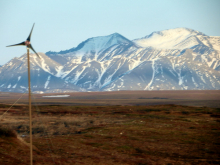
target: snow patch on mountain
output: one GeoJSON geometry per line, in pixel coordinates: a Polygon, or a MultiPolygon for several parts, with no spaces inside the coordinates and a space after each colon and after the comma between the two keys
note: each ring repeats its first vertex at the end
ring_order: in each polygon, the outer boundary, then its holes
{"type": "Polygon", "coordinates": [[[44,59],[42,59],[41,65],[43,70],[44,70],[49,73],[51,73],[50,70],[49,66],[46,64],[44,59]]]}
{"type": "Polygon", "coordinates": [[[62,68],[63,70],[63,66],[59,66],[55,67],[55,68],[57,72],[58,73],[54,76],[58,77],[62,77],[63,75],[64,74],[62,68]]]}
{"type": "Polygon", "coordinates": [[[155,59],[153,60],[152,61],[152,66],[153,72],[151,80],[148,84],[144,89],[145,90],[151,90],[152,89],[151,86],[154,80],[155,76],[156,69],[155,66],[155,61],[159,59],[155,59]]]}
{"type": "Polygon", "coordinates": [[[47,81],[45,83],[44,88],[46,89],[50,81],[51,76],[48,76],[47,81]]]}

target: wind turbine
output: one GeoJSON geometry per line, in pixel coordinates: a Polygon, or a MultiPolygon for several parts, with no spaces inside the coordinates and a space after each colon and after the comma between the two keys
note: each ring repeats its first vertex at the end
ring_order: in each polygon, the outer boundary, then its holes
{"type": "Polygon", "coordinates": [[[30,164],[33,165],[33,156],[32,139],[32,119],[31,102],[31,94],[30,77],[30,66],[29,53],[29,49],[31,49],[40,59],[40,57],[37,53],[32,46],[30,41],[31,39],[32,32],[35,24],[33,24],[33,26],[29,35],[27,39],[26,40],[26,41],[13,45],[10,45],[6,47],[17,46],[26,46],[27,48],[27,55],[28,71],[28,80],[29,96],[29,120],[30,136],[30,164]]]}

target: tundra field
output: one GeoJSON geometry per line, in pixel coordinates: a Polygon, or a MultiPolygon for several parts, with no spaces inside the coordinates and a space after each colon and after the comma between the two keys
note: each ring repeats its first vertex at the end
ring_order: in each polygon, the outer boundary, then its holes
{"type": "MultiPolygon", "coordinates": [[[[171,165],[176,164],[220,164],[220,91],[122,91],[118,92],[94,92],[55,94],[32,94],[33,126],[34,164],[58,164],[62,165],[73,164],[101,164],[105,165],[122,164],[144,165],[159,164],[171,165]]],[[[1,127],[0,128],[0,164],[7,165],[29,164],[29,134],[28,97],[26,93],[4,116],[0,116],[1,127]]],[[[22,94],[16,93],[0,93],[0,114],[2,115],[22,94]]]]}

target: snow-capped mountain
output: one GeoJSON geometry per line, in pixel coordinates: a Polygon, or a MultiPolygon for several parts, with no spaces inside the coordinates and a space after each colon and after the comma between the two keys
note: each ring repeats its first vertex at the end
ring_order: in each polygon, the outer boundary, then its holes
{"type": "MultiPolygon", "coordinates": [[[[57,74],[57,70],[56,69],[61,66],[60,64],[47,57],[45,54],[41,53],[38,54],[42,57],[41,58],[40,60],[35,54],[30,54],[31,74],[31,81],[32,91],[35,92],[45,92],[45,91],[49,92],[58,91],[56,92],[63,91],[81,91],[82,89],[55,76],[53,76],[57,74]]],[[[27,55],[25,54],[18,58],[14,58],[0,68],[0,89],[1,91],[24,92],[28,90],[27,64],[27,55]]]]}
{"type": "Polygon", "coordinates": [[[152,33],[143,38],[134,40],[134,42],[142,47],[151,47],[149,46],[159,49],[179,49],[181,50],[189,48],[189,49],[196,45],[203,44],[207,46],[215,49],[219,51],[220,51],[219,38],[220,37],[210,37],[200,32],[191,29],[183,28],[178,28],[174,29],[171,29],[152,33]]]}
{"type": "MultiPolygon", "coordinates": [[[[33,54],[30,55],[31,63],[31,78],[32,91],[37,92],[86,91],[93,91],[134,90],[182,90],[205,89],[220,89],[220,37],[216,37],[208,36],[200,32],[191,29],[183,28],[176,28],[152,33],[142,38],[131,41],[117,33],[105,36],[90,38],[80,44],[76,47],[64,51],[56,52],[39,53],[42,58],[40,59],[33,54]]],[[[26,54],[18,58],[14,58],[0,68],[0,91],[9,91],[24,92],[27,88],[27,61],[26,54]]]]}

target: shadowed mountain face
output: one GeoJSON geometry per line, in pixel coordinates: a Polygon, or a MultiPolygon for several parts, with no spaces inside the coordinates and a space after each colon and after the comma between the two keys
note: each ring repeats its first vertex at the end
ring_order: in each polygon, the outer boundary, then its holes
{"type": "MultiPolygon", "coordinates": [[[[72,48],[64,51],[56,52],[39,53],[42,58],[37,58],[32,54],[30,55],[31,65],[31,84],[33,92],[50,92],[85,91],[101,91],[132,90],[167,90],[220,89],[220,37],[212,37],[191,29],[183,28],[177,28],[153,33],[145,37],[131,41],[117,33],[107,36],[97,37],[91,38],[79,44],[76,48],[72,48]]],[[[4,65],[0,67],[0,91],[23,92],[27,90],[27,58],[25,54],[19,58],[14,58],[4,65]]]]}

